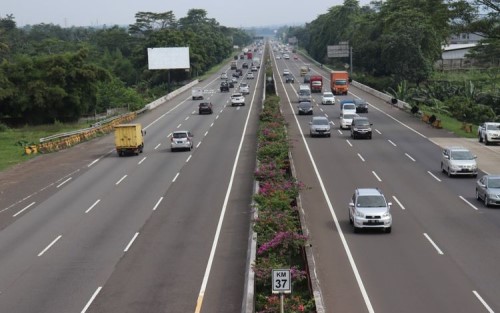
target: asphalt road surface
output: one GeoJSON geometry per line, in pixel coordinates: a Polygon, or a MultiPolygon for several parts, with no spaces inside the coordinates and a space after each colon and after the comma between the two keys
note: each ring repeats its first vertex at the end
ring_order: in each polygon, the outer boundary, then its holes
{"type": "MultiPolygon", "coordinates": [[[[246,98],[245,106],[231,107],[229,100],[231,93],[221,93],[219,73],[199,84],[205,91],[205,100],[213,102],[214,114],[198,115],[198,101],[192,100],[190,90],[137,119],[146,131],[144,152],[138,156],[118,157],[113,147],[113,135],[109,135],[60,152],[40,157],[0,174],[0,217],[0,312],[235,312],[241,310],[244,284],[253,187],[257,120],[261,105],[262,75],[260,70],[254,80],[248,80],[252,92],[246,98]],[[189,129],[194,135],[194,150],[185,152],[171,152],[169,134],[174,130],[189,129]]],[[[230,76],[229,66],[223,69],[230,76]]],[[[247,81],[244,75],[238,81],[247,81]]]]}
{"type": "MultiPolygon", "coordinates": [[[[500,272],[497,265],[500,258],[500,216],[498,209],[485,207],[475,199],[474,188],[476,179],[465,177],[449,178],[440,171],[441,145],[466,145],[477,154],[480,169],[491,172],[498,171],[500,147],[486,147],[472,140],[459,139],[443,130],[437,130],[423,123],[418,119],[352,86],[348,96],[337,96],[337,105],[321,105],[321,94],[314,94],[314,115],[325,115],[332,123],[332,138],[310,138],[308,123],[312,117],[297,115],[297,88],[302,79],[299,74],[299,66],[309,62],[303,58],[286,60],[273,58],[278,80],[278,92],[282,99],[283,111],[289,125],[289,134],[293,143],[292,154],[298,177],[308,188],[301,193],[302,204],[304,208],[326,312],[493,312],[500,309],[500,272]],[[379,187],[392,204],[393,230],[391,234],[375,231],[365,231],[359,234],[354,234],[348,218],[348,204],[356,187],[379,187]],[[362,97],[369,103],[369,112],[359,114],[368,117],[373,124],[373,139],[351,139],[349,130],[339,129],[339,100],[347,97],[362,97]],[[296,78],[295,84],[282,82],[282,72],[287,67],[296,78]]],[[[329,76],[326,71],[311,65],[311,74],[322,74],[325,85],[322,91],[329,91],[329,76]]]]}

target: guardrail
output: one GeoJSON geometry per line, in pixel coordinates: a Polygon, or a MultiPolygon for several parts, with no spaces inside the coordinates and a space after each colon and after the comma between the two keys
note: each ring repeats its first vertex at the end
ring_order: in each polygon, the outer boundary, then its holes
{"type": "Polygon", "coordinates": [[[148,104],[142,109],[98,122],[88,128],[57,134],[39,139],[40,143],[24,146],[24,153],[27,154],[46,153],[61,150],[75,145],[81,142],[89,140],[101,135],[106,134],[113,131],[115,125],[133,120],[138,115],[150,110],[152,110],[175,97],[198,83],[198,79],[193,81],[158,99],[148,104]]]}

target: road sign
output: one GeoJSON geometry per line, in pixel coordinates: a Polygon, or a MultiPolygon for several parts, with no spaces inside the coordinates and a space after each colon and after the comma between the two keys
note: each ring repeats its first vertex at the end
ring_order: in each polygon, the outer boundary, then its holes
{"type": "Polygon", "coordinates": [[[342,57],[349,57],[349,45],[342,44],[340,45],[335,45],[327,46],[327,57],[331,58],[342,57]]]}
{"type": "Polygon", "coordinates": [[[272,272],[272,292],[273,294],[280,293],[291,293],[291,278],[290,269],[273,269],[272,272]]]}

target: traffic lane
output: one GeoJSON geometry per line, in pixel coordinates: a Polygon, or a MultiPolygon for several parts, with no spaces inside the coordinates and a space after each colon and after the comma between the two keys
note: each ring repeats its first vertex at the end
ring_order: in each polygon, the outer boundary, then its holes
{"type": "MultiPolygon", "coordinates": [[[[353,158],[352,156],[347,158],[347,162],[339,162],[339,161],[336,157],[335,160],[335,164],[342,164],[342,168],[340,169],[344,169],[346,165],[346,163],[348,163],[353,160],[353,158]]],[[[348,177],[345,175],[339,175],[342,177],[348,177]]],[[[332,155],[328,153],[327,155],[331,156],[332,155]]],[[[364,177],[365,182],[366,181],[366,177],[364,177]]],[[[369,174],[367,172],[367,178],[369,174]]],[[[334,190],[337,190],[337,188],[334,188],[334,190]]],[[[352,191],[354,188],[353,186],[352,191]]],[[[313,142],[312,139],[311,142],[313,142]]],[[[330,177],[334,175],[329,176],[330,177]]],[[[387,162],[390,163],[392,162],[387,162]]],[[[323,146],[322,144],[321,146],[323,146]]],[[[391,161],[393,161],[392,159],[391,161]]],[[[335,172],[334,170],[333,172],[335,172]]],[[[330,162],[331,164],[331,161],[330,162]]]]}
{"type": "MultiPolygon", "coordinates": [[[[236,169],[232,191],[229,198],[224,222],[221,229],[221,235],[213,263],[212,269],[205,293],[201,312],[225,312],[230,313],[240,311],[244,293],[249,231],[253,211],[251,203],[253,188],[256,153],[257,124],[259,110],[261,103],[256,100],[248,128],[240,154],[240,159],[236,169]]],[[[220,128],[220,136],[213,137],[213,146],[226,132],[225,128],[220,128]]]]}
{"type": "MultiPolygon", "coordinates": [[[[107,312],[113,309],[127,312],[131,311],[136,312],[138,308],[132,303],[141,303],[140,310],[155,311],[160,307],[170,312],[182,312],[191,311],[195,308],[208,256],[225,193],[231,169],[229,165],[234,159],[238,137],[243,124],[243,118],[246,114],[244,110],[236,110],[226,115],[216,124],[225,141],[221,142],[220,137],[216,138],[217,145],[202,144],[176,181],[166,193],[165,200],[158,208],[158,214],[145,225],[130,252],[118,265],[116,270],[90,308],[94,312],[107,312]],[[168,283],[165,282],[166,277],[158,274],[165,271],[165,264],[168,264],[168,283]],[[149,303],[147,309],[143,307],[144,303],[149,303]],[[152,258],[144,258],[145,255],[152,255],[152,258]],[[213,184],[216,176],[218,184],[213,184]],[[228,133],[226,129],[235,130],[228,133]],[[185,191],[188,186],[190,192],[185,191]],[[195,191],[196,197],[192,196],[195,191]]],[[[249,230],[242,227],[246,237],[249,230]]],[[[238,305],[241,306],[241,292],[238,305]]]]}
{"type": "MultiPolygon", "coordinates": [[[[327,168],[325,175],[325,184],[332,195],[330,196],[334,208],[341,208],[340,212],[336,212],[351,248],[370,296],[373,290],[379,291],[380,281],[384,281],[389,286],[395,286],[393,290],[389,287],[379,293],[375,292],[373,303],[377,311],[377,306],[383,307],[382,312],[395,312],[408,311],[407,306],[415,308],[414,312],[429,311],[434,311],[438,308],[442,308],[446,311],[458,309],[465,307],[477,309],[475,299],[471,297],[465,302],[453,308],[453,304],[446,300],[434,299],[432,304],[427,301],[424,305],[420,304],[423,298],[413,296],[415,291],[407,285],[415,285],[414,281],[421,281],[424,289],[428,289],[421,273],[414,277],[415,271],[412,267],[427,263],[430,268],[434,267],[433,262],[428,260],[423,261],[412,254],[417,244],[421,247],[421,253],[425,256],[428,251],[433,251],[431,245],[426,243],[424,238],[419,230],[420,224],[416,224],[412,220],[408,222],[400,221],[395,225],[399,244],[393,243],[392,234],[387,238],[383,234],[370,232],[361,235],[372,236],[376,241],[365,242],[364,238],[359,243],[359,236],[353,234],[348,221],[347,205],[354,189],[359,186],[357,182],[363,182],[369,186],[384,186],[383,182],[379,182],[372,176],[370,165],[365,166],[364,162],[347,153],[346,158],[341,158],[339,152],[345,150],[337,148],[332,163],[332,153],[320,153],[317,159],[318,168],[323,169],[327,168]],[[398,303],[391,303],[392,295],[400,289],[410,290],[407,294],[398,293],[398,303]],[[402,229],[409,235],[400,236],[398,224],[405,225],[402,229]],[[378,268],[391,268],[390,273],[374,270],[378,268]],[[413,232],[407,232],[411,223],[415,224],[413,228],[413,232]],[[407,255],[407,259],[401,259],[400,253],[407,255]],[[401,272],[393,273],[396,268],[401,272]],[[408,264],[408,268],[400,264],[408,264]],[[409,246],[413,248],[407,252],[409,246]],[[363,262],[368,259],[367,265],[363,262]],[[363,168],[363,173],[358,172],[363,168]],[[340,183],[338,177],[342,177],[340,183]],[[345,196],[337,196],[341,193],[345,196]],[[338,200],[344,197],[344,201],[338,200]],[[373,262],[374,258],[378,262],[373,262]],[[375,274],[380,272],[380,276],[375,274]]],[[[437,288],[438,291],[449,283],[445,279],[435,283],[435,274],[427,275],[427,281],[437,288]]],[[[461,284],[462,290],[449,291],[451,295],[456,296],[459,292],[465,296],[472,295],[471,290],[465,287],[470,283],[466,281],[461,284]]],[[[326,146],[317,140],[310,140],[312,152],[326,146]]],[[[395,221],[402,219],[393,209],[395,221]]],[[[382,187],[388,197],[390,188],[382,187]]],[[[431,290],[428,295],[432,298],[436,290],[431,290]]],[[[444,264],[445,272],[451,266],[444,264]]],[[[456,270],[449,276],[456,276],[456,270]]],[[[443,268],[436,271],[443,272],[443,268]]]]}

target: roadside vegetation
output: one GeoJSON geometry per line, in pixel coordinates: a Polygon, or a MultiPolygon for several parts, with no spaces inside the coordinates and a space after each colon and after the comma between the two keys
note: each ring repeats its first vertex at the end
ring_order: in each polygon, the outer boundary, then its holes
{"type": "MultiPolygon", "coordinates": [[[[331,7],[328,11],[304,26],[282,28],[277,32],[287,43],[290,38],[297,39],[300,49],[305,49],[307,53],[318,62],[335,69],[343,69],[350,63],[348,58],[328,58],[326,46],[348,41],[353,50],[353,79],[378,90],[383,91],[414,106],[418,106],[421,111],[439,115],[441,119],[456,125],[469,124],[477,125],[485,121],[500,121],[500,9],[495,1],[479,0],[434,0],[430,1],[402,0],[375,1],[361,7],[358,0],[345,0],[343,4],[331,7]],[[436,62],[441,59],[442,48],[453,34],[474,33],[483,36],[478,45],[470,51],[468,57],[474,60],[475,67],[456,71],[447,71],[440,69],[436,62]]],[[[450,131],[458,127],[452,126],[450,131]]]]}

